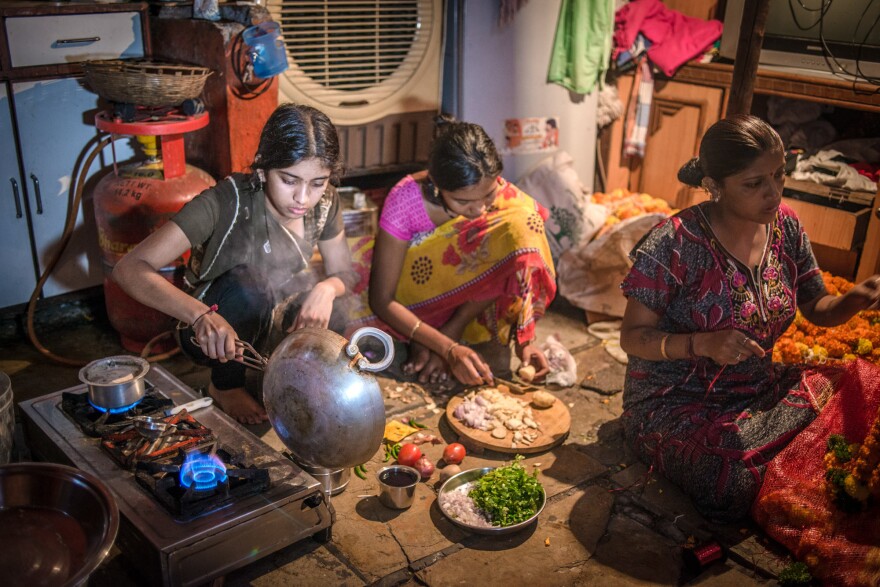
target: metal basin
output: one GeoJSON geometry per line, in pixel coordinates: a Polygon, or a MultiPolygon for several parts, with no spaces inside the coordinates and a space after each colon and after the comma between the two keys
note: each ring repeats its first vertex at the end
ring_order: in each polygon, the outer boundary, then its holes
{"type": "Polygon", "coordinates": [[[441,511],[451,522],[464,529],[475,533],[489,535],[500,535],[518,532],[532,525],[536,522],[546,503],[546,494],[543,488],[540,502],[537,507],[535,513],[528,519],[518,523],[507,526],[500,526],[484,527],[466,523],[450,513],[441,504],[441,497],[448,493],[470,487],[480,478],[496,468],[486,467],[467,470],[450,477],[441,487],[438,494],[438,505],[441,511]]]}
{"type": "Polygon", "coordinates": [[[47,585],[82,585],[104,559],[112,546],[119,528],[119,515],[116,503],[104,484],[93,475],[68,466],[46,463],[16,463],[0,466],[0,576],[5,584],[34,586],[47,585]]]}

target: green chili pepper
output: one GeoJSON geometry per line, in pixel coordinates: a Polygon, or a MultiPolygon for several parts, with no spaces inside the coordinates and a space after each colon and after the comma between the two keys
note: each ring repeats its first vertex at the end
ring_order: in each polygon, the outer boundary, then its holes
{"type": "Polygon", "coordinates": [[[356,475],[360,478],[365,480],[366,478],[366,469],[364,465],[359,465],[353,468],[356,475]]]}
{"type": "Polygon", "coordinates": [[[409,422],[408,423],[411,427],[419,429],[424,429],[428,428],[428,426],[419,422],[417,422],[414,418],[410,418],[409,422]]]}

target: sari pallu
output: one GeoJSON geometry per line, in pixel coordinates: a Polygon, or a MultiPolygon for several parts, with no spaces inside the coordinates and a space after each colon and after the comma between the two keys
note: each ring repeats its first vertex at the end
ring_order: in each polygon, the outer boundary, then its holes
{"type": "MultiPolygon", "coordinates": [[[[471,220],[458,216],[429,232],[416,235],[410,243],[394,298],[426,323],[438,329],[447,322],[458,308],[466,302],[496,301],[465,328],[461,339],[472,344],[494,340],[508,344],[513,326],[518,340],[522,344],[534,338],[535,320],[543,314],[556,293],[555,272],[544,227],[549,211],[508,182],[501,190],[492,207],[481,217],[471,220]]],[[[364,237],[350,241],[355,269],[361,274],[361,280],[353,293],[362,300],[350,330],[366,326],[376,326],[404,340],[407,335],[395,332],[372,313],[368,301],[370,268],[373,256],[374,238],[364,237]]]]}

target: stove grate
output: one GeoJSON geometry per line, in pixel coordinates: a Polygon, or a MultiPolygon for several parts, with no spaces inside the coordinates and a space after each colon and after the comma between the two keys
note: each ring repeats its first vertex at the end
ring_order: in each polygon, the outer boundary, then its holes
{"type": "Polygon", "coordinates": [[[246,466],[241,458],[233,457],[226,448],[216,448],[216,442],[193,450],[179,450],[174,456],[154,461],[137,463],[135,473],[137,481],[150,493],[179,521],[187,521],[230,505],[245,497],[266,491],[270,485],[269,469],[246,466]],[[224,474],[218,477],[214,486],[207,487],[190,484],[188,488],[180,479],[186,477],[186,461],[198,455],[214,455],[225,469],[224,474]]]}
{"type": "Polygon", "coordinates": [[[211,430],[200,423],[185,410],[174,415],[155,419],[164,424],[164,431],[157,437],[145,436],[137,430],[132,422],[128,422],[129,428],[121,431],[104,435],[101,444],[102,448],[111,455],[116,462],[125,468],[131,468],[141,461],[155,461],[177,453],[180,450],[188,450],[213,443],[215,438],[211,430]]]}
{"type": "Polygon", "coordinates": [[[100,438],[107,434],[120,431],[132,425],[130,419],[135,416],[160,414],[175,404],[172,400],[162,397],[152,391],[152,385],[148,383],[146,392],[142,400],[124,412],[114,413],[97,409],[89,402],[88,393],[63,392],[60,406],[62,411],[88,436],[100,438]]]}

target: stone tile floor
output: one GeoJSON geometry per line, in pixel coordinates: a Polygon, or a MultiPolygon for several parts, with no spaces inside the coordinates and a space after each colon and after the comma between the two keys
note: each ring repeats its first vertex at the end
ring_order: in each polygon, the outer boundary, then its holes
{"type": "MultiPolygon", "coordinates": [[[[226,576],[226,585],[446,585],[474,583],[517,585],[775,585],[775,573],[790,561],[753,525],[718,526],[705,521],[675,487],[655,475],[626,449],[619,420],[624,367],[605,352],[602,341],[589,334],[581,311],[558,301],[538,326],[539,341],[554,332],[577,360],[579,386],[549,389],[571,410],[572,426],[566,441],[547,452],[529,455],[524,464],[538,467],[549,500],[536,525],[513,535],[497,536],[471,535],[449,522],[437,507],[438,474],[418,486],[414,506],[399,512],[380,505],[375,471],[381,466],[381,450],[367,465],[367,479],[353,475],[344,491],[331,499],[337,516],[331,541],[323,545],[306,539],[226,576]],[[684,545],[722,543],[729,553],[726,561],[709,564],[696,573],[682,562],[684,545]]],[[[11,376],[16,402],[77,385],[77,368],[50,361],[22,338],[0,340],[4,349],[0,369],[11,376]]],[[[443,416],[446,401],[459,390],[449,385],[420,385],[386,376],[378,377],[386,402],[386,417],[404,420],[414,417],[448,442],[459,440],[443,416]]],[[[43,344],[59,355],[87,360],[125,353],[105,318],[87,313],[72,323],[37,331],[43,344]]],[[[115,549],[89,582],[94,586],[139,584],[120,553],[115,549]]],[[[207,372],[179,356],[160,363],[184,382],[197,390],[207,385],[207,372]]],[[[505,463],[512,455],[471,449],[465,463],[468,468],[505,463]]],[[[277,450],[285,449],[269,425],[248,427],[277,450]]],[[[433,462],[440,460],[443,444],[423,447],[433,462]]],[[[15,457],[28,459],[27,448],[18,434],[15,457]]],[[[504,354],[493,359],[507,362],[504,354]]]]}

